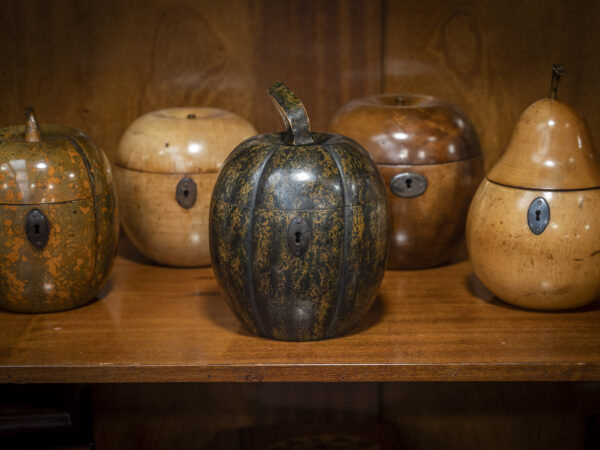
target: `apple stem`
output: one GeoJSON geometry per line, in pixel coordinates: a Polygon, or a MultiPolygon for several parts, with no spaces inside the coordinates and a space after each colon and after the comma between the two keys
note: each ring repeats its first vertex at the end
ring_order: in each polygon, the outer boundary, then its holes
{"type": "Polygon", "coordinates": [[[26,119],[25,127],[25,131],[24,140],[27,142],[40,142],[41,138],[39,125],[35,116],[33,108],[27,107],[25,111],[25,121],[26,119]]]}
{"type": "Polygon", "coordinates": [[[552,68],[552,75],[550,93],[550,99],[557,99],[557,92],[558,86],[560,79],[560,77],[566,73],[565,67],[561,64],[555,64],[552,68]]]}

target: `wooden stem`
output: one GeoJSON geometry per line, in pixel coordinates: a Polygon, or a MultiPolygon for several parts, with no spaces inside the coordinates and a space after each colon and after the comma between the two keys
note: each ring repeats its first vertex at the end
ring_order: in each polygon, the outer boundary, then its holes
{"type": "Polygon", "coordinates": [[[41,138],[39,125],[35,116],[33,108],[27,107],[25,113],[25,118],[26,122],[25,127],[25,134],[24,138],[26,142],[40,142],[41,138]]]}
{"type": "Polygon", "coordinates": [[[558,86],[560,79],[560,77],[566,73],[565,67],[561,64],[554,64],[552,70],[552,76],[550,92],[550,98],[553,99],[557,98],[557,92],[558,86]]]}
{"type": "Polygon", "coordinates": [[[282,82],[277,82],[268,90],[270,97],[280,113],[284,121],[290,142],[294,145],[306,145],[315,143],[311,134],[309,118],[302,103],[296,95],[282,82]]]}

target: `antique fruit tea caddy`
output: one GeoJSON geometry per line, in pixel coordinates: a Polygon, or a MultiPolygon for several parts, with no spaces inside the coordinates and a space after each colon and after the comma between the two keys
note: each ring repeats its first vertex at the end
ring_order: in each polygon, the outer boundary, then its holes
{"type": "MultiPolygon", "coordinates": [[[[352,102],[335,116],[331,128],[347,136],[311,132],[305,108],[283,83],[275,83],[269,92],[287,127],[284,133],[256,136],[251,124],[229,112],[205,108],[164,110],[148,114],[132,124],[120,143],[116,167],[122,224],[139,250],[160,263],[188,266],[206,265],[207,232],[210,236],[210,255],[217,279],[235,316],[254,334],[288,340],[313,340],[343,335],[359,321],[373,301],[386,269],[389,236],[392,232],[390,267],[415,268],[440,264],[451,255],[462,232],[468,203],[467,244],[475,273],[497,297],[515,305],[538,309],[563,309],[585,305],[600,297],[600,206],[600,162],[585,123],[571,107],[555,98],[561,67],[554,66],[550,98],[532,104],[520,118],[507,151],[481,183],[472,203],[471,196],[482,175],[481,151],[471,124],[458,108],[430,97],[401,95],[373,97],[352,102]],[[418,248],[432,247],[432,258],[417,258],[411,245],[420,239],[418,248]],[[433,238],[451,218],[448,232],[436,247],[433,238]],[[453,208],[443,208],[449,187],[453,208]],[[166,217],[165,223],[151,219],[162,212],[166,217]],[[411,231],[410,217],[417,218],[411,231]],[[428,213],[431,223],[422,220],[428,213]]],[[[20,312],[50,312],[81,306],[93,298],[107,278],[116,254],[118,216],[110,166],[105,155],[80,131],[63,127],[39,126],[32,110],[27,110],[25,126],[0,129],[0,221],[4,229],[0,257],[0,308],[20,312]]]]}

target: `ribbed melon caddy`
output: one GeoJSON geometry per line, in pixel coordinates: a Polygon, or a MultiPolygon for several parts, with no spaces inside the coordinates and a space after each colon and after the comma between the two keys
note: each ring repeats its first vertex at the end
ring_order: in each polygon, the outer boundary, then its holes
{"type": "Polygon", "coordinates": [[[355,326],[371,306],[384,275],[388,249],[389,217],[385,188],[380,174],[368,153],[357,143],[340,135],[311,132],[307,114],[301,102],[283,83],[275,83],[268,92],[286,123],[286,133],[258,135],[245,141],[231,153],[220,172],[213,193],[210,211],[210,246],[214,272],[232,310],[248,330],[257,335],[296,341],[316,340],[343,335],[355,326]]]}

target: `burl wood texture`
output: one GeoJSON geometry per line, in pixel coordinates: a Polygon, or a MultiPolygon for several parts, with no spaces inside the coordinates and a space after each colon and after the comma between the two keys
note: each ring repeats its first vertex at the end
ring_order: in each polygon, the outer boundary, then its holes
{"type": "Polygon", "coordinates": [[[0,125],[21,123],[23,107],[33,105],[49,122],[77,126],[95,139],[114,161],[118,141],[128,125],[143,113],[172,106],[210,106],[232,111],[250,120],[262,132],[281,130],[281,122],[264,92],[275,80],[284,80],[304,101],[311,114],[313,129],[323,131],[336,109],[353,98],[379,91],[381,82],[381,2],[367,0],[305,1],[301,0],[274,2],[268,0],[184,1],[153,0],[142,5],[111,0],[104,2],[68,0],[21,2],[5,1],[0,8],[0,48],[4,62],[0,77],[1,94],[0,125]]]}
{"type": "Polygon", "coordinates": [[[474,270],[484,284],[498,297],[512,304],[524,307],[549,310],[580,307],[600,298],[600,189],[554,192],[507,187],[485,180],[477,191],[470,208],[467,224],[467,244],[474,270]],[[533,201],[541,196],[548,202],[550,213],[548,225],[541,234],[536,235],[530,230],[527,219],[527,212],[533,201]]]}
{"type": "Polygon", "coordinates": [[[139,260],[128,242],[124,241],[108,286],[100,295],[100,300],[83,308],[47,315],[0,314],[0,382],[240,381],[338,381],[469,380],[600,380],[600,305],[596,303],[584,309],[546,314],[511,307],[495,299],[472,275],[471,266],[466,262],[424,271],[388,271],[374,305],[352,333],[340,338],[308,343],[284,342],[258,338],[246,332],[227,306],[210,269],[177,269],[152,265],[146,260],[139,260]]]}

